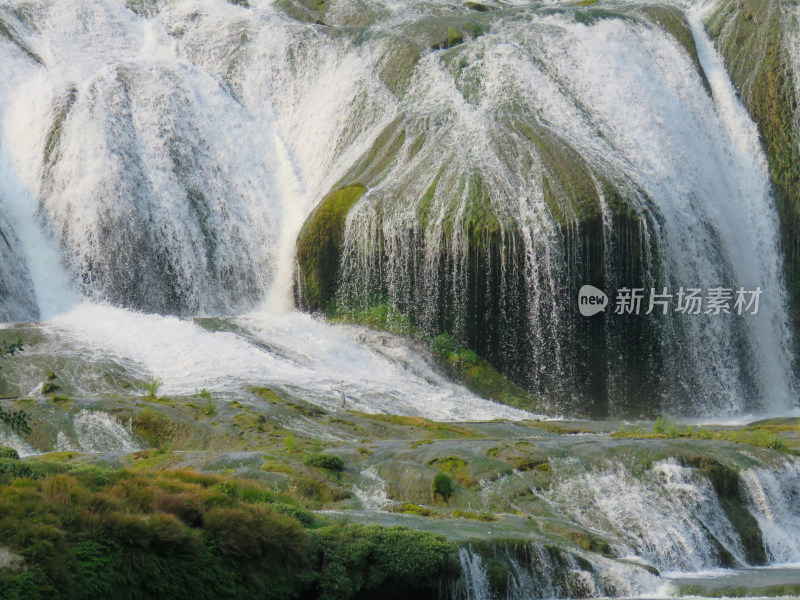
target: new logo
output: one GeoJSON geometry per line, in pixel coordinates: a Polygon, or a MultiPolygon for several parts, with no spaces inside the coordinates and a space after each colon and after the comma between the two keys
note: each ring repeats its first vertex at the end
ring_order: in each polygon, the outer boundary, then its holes
{"type": "Polygon", "coordinates": [[[580,313],[584,316],[589,317],[605,310],[608,303],[608,297],[602,290],[590,285],[585,285],[581,287],[578,296],[578,301],[580,313]]]}

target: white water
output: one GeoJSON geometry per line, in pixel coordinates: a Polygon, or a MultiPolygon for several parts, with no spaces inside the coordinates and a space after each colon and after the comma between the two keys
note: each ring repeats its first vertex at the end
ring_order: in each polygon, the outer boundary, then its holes
{"type": "Polygon", "coordinates": [[[771,563],[800,563],[800,464],[797,460],[787,461],[779,467],[770,469],[750,469],[743,472],[740,483],[743,494],[748,501],[752,514],[756,517],[763,535],[766,552],[771,563]]]}
{"type": "Polygon", "coordinates": [[[139,314],[115,308],[84,303],[69,312],[53,318],[46,324],[96,360],[106,360],[125,365],[128,371],[146,379],[155,377],[164,382],[158,393],[170,395],[191,395],[201,388],[234,395],[248,386],[261,385],[283,390],[332,410],[338,410],[342,380],[347,400],[346,409],[406,415],[416,415],[438,420],[480,420],[498,418],[518,419],[534,417],[529,413],[480,399],[438,374],[400,338],[380,335],[371,349],[373,333],[348,326],[330,326],[308,315],[297,313],[253,313],[235,320],[239,333],[206,330],[192,321],[178,318],[139,314]]]}
{"type": "MultiPolygon", "coordinates": [[[[354,408],[448,419],[519,418],[525,414],[484,402],[435,374],[420,356],[392,337],[382,338],[289,313],[294,242],[305,216],[393,118],[405,113],[409,144],[414,132],[429,132],[416,158],[394,168],[348,218],[348,257],[363,236],[375,240],[375,214],[368,202],[396,198],[381,222],[388,251],[387,277],[391,294],[403,295],[409,216],[440,162],[459,149],[443,180],[455,184],[461,173],[477,169],[489,184],[493,210],[523,224],[529,294],[527,315],[536,369],[568,384],[577,357],[563,349],[571,305],[550,305],[564,275],[564,246],[538,185],[543,177],[531,144],[505,141],[495,119],[509,100],[520,102],[535,121],[560,136],[621,189],[642,191],[636,210],[660,215],[654,231],[665,257],[665,284],[692,286],[727,284],[764,288],[761,314],[732,327],[729,320],[698,317],[682,324],[686,332],[665,331],[668,371],[672,397],[703,397],[700,413],[785,412],[795,404],[774,212],[769,199],[765,162],[756,134],[702,28],[700,9],[688,12],[713,97],[709,97],[685,51],[657,27],[609,18],[588,26],[558,15],[499,20],[486,35],[469,40],[458,50],[471,65],[455,75],[449,53],[425,50],[401,94],[384,74],[387,58],[399,53],[392,27],[419,37],[447,4],[367,4],[381,19],[360,42],[291,20],[266,1],[245,9],[222,0],[170,2],[142,18],[115,0],[27,2],[23,19],[4,6],[0,15],[45,63],[39,66],[2,37],[3,80],[0,84],[0,198],[10,238],[21,256],[1,261],[18,269],[12,277],[19,318],[37,318],[23,292],[28,277],[39,315],[76,343],[130,366],[138,375],[163,378],[165,394],[259,383],[287,389],[331,408],[343,378],[354,408]],[[207,332],[192,322],[108,308],[102,301],[151,313],[242,314],[262,305],[267,309],[241,318],[244,334],[207,332]]],[[[354,17],[347,1],[332,2],[331,23],[354,17]]],[[[426,269],[435,274],[439,251],[433,236],[427,242],[426,269]]],[[[448,197],[436,197],[440,227],[448,197]]]]}
{"type": "Polygon", "coordinates": [[[678,585],[700,585],[704,589],[758,587],[797,583],[797,566],[800,555],[800,462],[793,458],[768,468],[748,468],[740,472],[740,493],[746,507],[759,523],[768,563],[756,569],[748,565],[737,533],[725,514],[710,481],[702,473],[679,465],[673,458],[654,463],[650,469],[635,474],[620,463],[590,471],[576,459],[562,459],[552,464],[556,475],[550,490],[538,492],[558,519],[567,518],[609,540],[615,560],[577,550],[572,556],[562,548],[549,550],[541,543],[530,543],[522,549],[498,543],[486,548],[462,547],[459,553],[462,575],[451,596],[456,600],[501,598],[519,600],[583,597],[673,597],[678,585]],[[487,559],[507,565],[510,573],[506,595],[498,595],[490,581],[487,559]],[[712,537],[734,557],[738,564],[724,570],[712,537]],[[656,566],[662,575],[654,575],[635,564],[656,566]],[[576,556],[585,559],[592,567],[581,566],[576,556]]]}
{"type": "Polygon", "coordinates": [[[721,506],[712,485],[706,478],[679,464],[673,459],[657,463],[641,477],[635,476],[621,465],[608,469],[566,478],[544,494],[545,498],[589,529],[615,532],[616,538],[610,541],[618,556],[636,556],[661,569],[672,571],[691,571],[718,566],[721,562],[709,533],[742,565],[746,564],[741,542],[721,506]]]}
{"type": "MultiPolygon", "coordinates": [[[[492,559],[508,565],[510,573],[507,592],[502,598],[506,600],[606,597],[637,597],[656,591],[661,585],[659,578],[638,567],[602,557],[577,555],[587,561],[582,566],[573,554],[549,549],[540,543],[531,543],[521,548],[512,548],[501,545],[494,547],[492,559]]],[[[471,546],[459,548],[461,579],[452,594],[452,600],[487,600],[500,597],[493,594],[484,557],[471,546]]]]}

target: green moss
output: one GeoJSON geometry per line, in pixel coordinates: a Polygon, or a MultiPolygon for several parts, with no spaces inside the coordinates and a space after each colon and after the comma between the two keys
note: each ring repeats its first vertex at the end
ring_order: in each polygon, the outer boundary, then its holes
{"type": "Polygon", "coordinates": [[[560,536],[570,541],[582,549],[591,552],[599,553],[607,556],[611,556],[611,549],[608,541],[592,533],[572,528],[549,522],[545,522],[542,528],[546,531],[560,536]]]}
{"type": "Polygon", "coordinates": [[[453,26],[449,26],[447,32],[447,48],[452,47],[457,45],[463,43],[463,36],[460,31],[453,26]]]}
{"type": "Polygon", "coordinates": [[[432,421],[421,417],[379,414],[371,414],[349,411],[353,414],[365,419],[404,427],[408,427],[429,432],[433,434],[437,437],[450,438],[457,437],[470,438],[480,437],[476,433],[457,425],[432,421]]]}
{"type": "Polygon", "coordinates": [[[481,488],[477,479],[473,476],[468,462],[460,457],[454,456],[431,459],[427,464],[448,474],[460,485],[465,488],[477,490],[481,488]]]}
{"type": "Polygon", "coordinates": [[[299,21],[317,24],[324,24],[324,19],[327,8],[327,4],[326,0],[279,0],[275,4],[276,7],[282,10],[291,17],[299,21]]]}
{"type": "Polygon", "coordinates": [[[347,213],[366,191],[365,186],[354,184],[340,189],[328,195],[311,214],[302,228],[297,240],[298,286],[299,297],[303,306],[311,310],[323,310],[335,296],[340,264],[340,255],[347,213]]]}
{"type": "Polygon", "coordinates": [[[471,511],[456,510],[451,513],[451,516],[454,518],[463,519],[486,522],[493,522],[498,520],[495,516],[489,513],[479,513],[471,511]]]}
{"type": "Polygon", "coordinates": [[[392,512],[396,512],[406,514],[411,514],[424,517],[433,518],[441,518],[442,514],[432,509],[414,504],[410,503],[406,503],[388,508],[392,512]]]}
{"type": "Polygon", "coordinates": [[[50,394],[55,392],[60,387],[51,381],[48,381],[44,383],[43,382],[41,390],[42,394],[50,394]]]}
{"type": "MultiPolygon", "coordinates": [[[[273,390],[269,388],[259,387],[250,389],[254,394],[272,403],[287,406],[300,413],[311,418],[316,418],[328,414],[326,411],[310,403],[296,400],[285,399],[273,390]]],[[[231,403],[231,406],[235,406],[242,409],[245,407],[239,403],[231,403]]]]}
{"type": "Polygon", "coordinates": [[[687,596],[692,596],[704,598],[740,598],[763,597],[784,597],[791,598],[800,596],[800,584],[786,584],[781,585],[758,587],[728,587],[711,589],[707,589],[700,586],[680,586],[676,592],[680,597],[687,596]]]}

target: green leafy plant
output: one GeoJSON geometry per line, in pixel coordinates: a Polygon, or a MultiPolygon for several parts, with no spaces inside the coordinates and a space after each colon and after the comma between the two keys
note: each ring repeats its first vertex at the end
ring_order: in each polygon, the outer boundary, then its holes
{"type": "Polygon", "coordinates": [[[13,448],[6,446],[0,446],[0,458],[4,459],[19,460],[19,455],[17,451],[13,448]]]}
{"type": "Polygon", "coordinates": [[[146,383],[144,387],[146,394],[146,399],[156,399],[158,391],[164,382],[161,379],[156,377],[146,383]]]}
{"type": "Polygon", "coordinates": [[[344,468],[344,461],[339,457],[334,455],[315,453],[306,457],[304,464],[308,466],[338,471],[342,471],[344,468]]]}
{"type": "Polygon", "coordinates": [[[451,334],[443,333],[434,338],[432,345],[432,350],[437,354],[441,356],[446,357],[456,351],[457,345],[451,334]]]}
{"type": "Polygon", "coordinates": [[[202,413],[209,416],[216,414],[216,407],[212,399],[212,395],[207,389],[203,388],[198,392],[198,396],[206,400],[201,409],[202,413]]]}
{"type": "Polygon", "coordinates": [[[16,411],[11,411],[0,408],[0,421],[10,427],[12,430],[21,435],[26,435],[31,433],[31,431],[26,413],[20,410],[16,411]]]}

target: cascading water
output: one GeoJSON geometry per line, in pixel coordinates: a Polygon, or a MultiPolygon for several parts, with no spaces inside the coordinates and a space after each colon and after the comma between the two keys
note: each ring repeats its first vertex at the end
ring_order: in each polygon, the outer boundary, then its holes
{"type": "MultiPolygon", "coordinates": [[[[533,491],[548,502],[547,516],[559,525],[572,521],[609,541],[610,549],[604,556],[574,548],[567,549],[538,541],[492,542],[463,546],[459,553],[461,574],[450,595],[454,600],[495,599],[520,600],[565,598],[670,596],[671,581],[701,581],[713,574],[746,584],[748,571],[753,581],[777,584],[781,575],[770,570],[784,566],[791,582],[796,573],[800,519],[797,459],[782,460],[770,467],[749,467],[741,469],[733,480],[723,483],[721,465],[716,463],[716,485],[708,475],[709,462],[700,461],[704,468],[685,467],[673,458],[657,461],[643,469],[630,462],[609,461],[606,465],[594,465],[573,457],[550,462],[556,476],[550,489],[533,491]]],[[[747,462],[754,460],[746,453],[739,458],[747,462]]]]}
{"type": "Polygon", "coordinates": [[[774,469],[752,469],[742,472],[741,485],[743,494],[748,501],[752,514],[756,517],[764,538],[764,545],[770,562],[779,563],[800,563],[800,513],[797,508],[800,504],[800,466],[797,461],[788,461],[774,469]]]}
{"type": "Polygon", "coordinates": [[[451,596],[452,600],[487,600],[500,597],[510,600],[639,596],[658,588],[658,577],[632,565],[596,557],[587,558],[556,550],[540,543],[535,542],[514,547],[499,545],[490,554],[471,547],[460,548],[459,555],[462,575],[451,596]],[[486,564],[487,559],[507,565],[509,573],[504,595],[493,594],[486,564]]]}
{"type": "Polygon", "coordinates": [[[589,529],[616,531],[619,537],[614,542],[616,554],[640,557],[660,569],[675,571],[688,571],[718,567],[724,562],[719,548],[723,549],[740,565],[747,564],[742,545],[710,482],[704,477],[670,459],[656,464],[643,476],[635,476],[622,466],[566,479],[545,496],[589,529]]]}
{"type": "MultiPolygon", "coordinates": [[[[235,381],[286,383],[301,372],[314,401],[331,402],[344,376],[359,408],[417,412],[414,395],[437,395],[462,408],[429,409],[428,416],[467,418],[481,403],[460,387],[446,385],[412,352],[375,354],[376,339],[344,329],[335,335],[324,325],[280,311],[288,305],[297,231],[322,196],[348,183],[366,188],[344,221],[340,285],[333,295],[341,307],[387,302],[428,334],[447,330],[556,407],[607,412],[641,411],[654,401],[669,409],[704,414],[785,411],[792,407],[794,386],[775,214],[757,133],[740,104],[702,25],[705,8],[615,3],[607,12],[563,6],[521,5],[479,12],[446,1],[401,3],[334,1],[325,4],[324,25],[313,25],[313,11],[264,2],[103,2],[12,2],[1,7],[3,64],[0,165],[2,307],[5,321],[48,319],[75,343],[133,361],[178,393],[191,385],[174,368],[146,358],[153,349],[145,336],[179,326],[171,321],[80,304],[80,297],[146,313],[237,316],[266,302],[272,312],[239,320],[233,329],[254,328],[249,334],[211,334],[184,320],[185,340],[225,341],[236,356],[260,356],[233,371],[235,381]],[[574,291],[585,281],[605,287],[760,286],[764,292],[759,316],[720,318],[703,315],[639,320],[605,314],[590,323],[575,316],[574,291]],[[304,335],[312,347],[331,342],[349,358],[332,362],[329,351],[270,354],[304,335]],[[381,378],[375,364],[415,365],[410,388],[394,366],[381,378]],[[138,331],[104,332],[93,323],[125,322],[138,331]]],[[[178,349],[171,350],[195,365],[207,360],[211,345],[178,349]]],[[[509,410],[486,407],[480,414],[510,415],[509,410]]]]}

